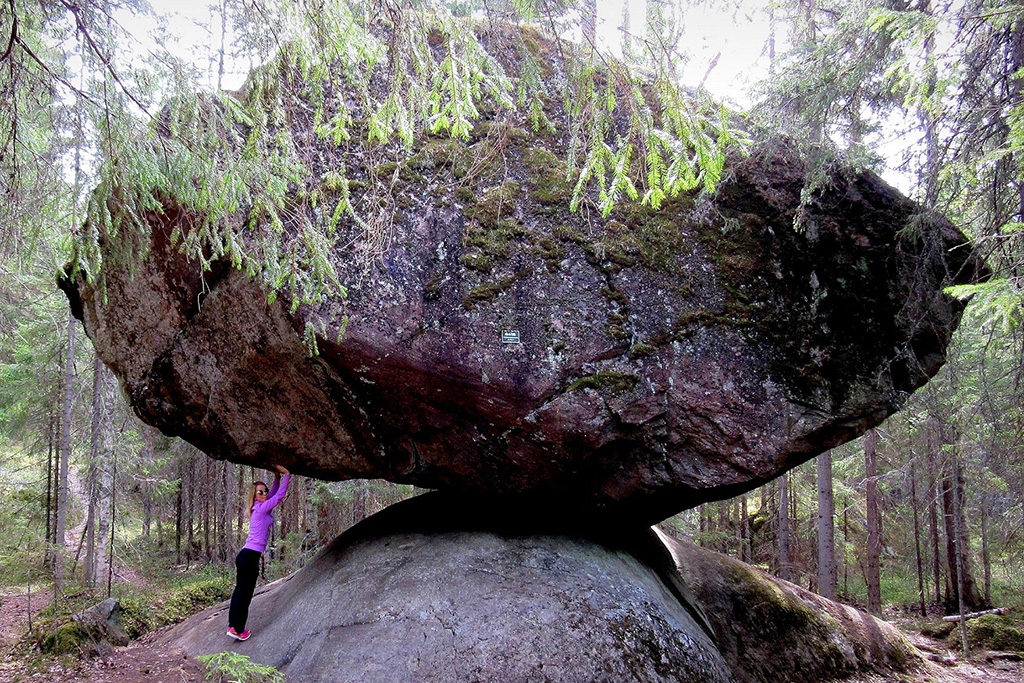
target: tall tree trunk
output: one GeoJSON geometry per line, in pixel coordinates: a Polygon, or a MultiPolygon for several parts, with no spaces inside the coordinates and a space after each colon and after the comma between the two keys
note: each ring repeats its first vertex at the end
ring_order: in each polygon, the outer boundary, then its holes
{"type": "Polygon", "coordinates": [[[220,517],[217,541],[218,545],[218,557],[221,562],[226,562],[230,554],[231,512],[233,508],[230,493],[230,464],[226,461],[220,461],[220,488],[221,494],[220,517]]]}
{"type": "Polygon", "coordinates": [[[184,460],[180,460],[178,464],[178,485],[176,497],[175,514],[175,551],[176,565],[180,565],[182,561],[181,542],[183,534],[184,514],[184,510],[183,491],[185,483],[185,464],[184,460]]]}
{"type": "Polygon", "coordinates": [[[236,506],[237,516],[237,520],[235,536],[235,546],[242,546],[243,534],[245,533],[246,513],[245,509],[248,498],[245,483],[245,467],[239,465],[238,470],[237,484],[238,502],[236,506]]]}
{"type": "Polygon", "coordinates": [[[69,307],[67,323],[67,343],[64,374],[64,389],[62,401],[62,419],[58,469],[56,522],[55,527],[55,538],[54,569],[55,591],[59,591],[63,588],[68,498],[68,479],[70,455],[72,444],[71,434],[74,399],[74,372],[76,321],[69,307]]]}
{"type": "Polygon", "coordinates": [[[977,611],[987,607],[979,593],[971,569],[969,558],[969,542],[964,519],[963,501],[965,500],[963,479],[961,475],[959,458],[954,454],[944,470],[943,483],[943,495],[944,517],[947,542],[947,552],[948,572],[952,580],[951,592],[947,595],[946,608],[949,613],[961,610],[961,604],[968,611],[977,611]]]}
{"type": "Polygon", "coordinates": [[[779,498],[778,511],[778,536],[777,541],[778,569],[777,573],[780,578],[787,580],[791,580],[790,538],[788,477],[788,473],[778,477],[779,498]]]}
{"type": "Polygon", "coordinates": [[[205,457],[200,457],[201,463],[202,474],[200,491],[202,496],[202,526],[204,553],[207,561],[212,560],[211,543],[211,511],[210,507],[211,497],[211,487],[215,486],[215,482],[211,480],[210,465],[210,459],[205,457]]]}
{"type": "Polygon", "coordinates": [[[849,543],[849,497],[844,495],[843,516],[843,550],[841,554],[843,571],[843,595],[849,596],[849,568],[846,556],[846,549],[849,543]]]}
{"type": "MultiPolygon", "coordinates": [[[[817,27],[816,16],[818,9],[816,0],[799,0],[799,9],[801,16],[801,21],[798,30],[797,39],[806,50],[813,50],[817,42],[817,27]]],[[[804,102],[798,102],[799,112],[809,125],[809,137],[812,142],[819,143],[823,141],[825,124],[824,113],[813,109],[804,102]]]]}
{"type": "Polygon", "coordinates": [[[227,0],[221,0],[219,9],[221,22],[220,27],[220,44],[218,52],[218,60],[216,86],[218,92],[223,90],[223,80],[225,69],[226,47],[227,26],[228,20],[227,14],[228,14],[227,0]]]}
{"type": "Polygon", "coordinates": [[[109,517],[109,536],[107,540],[106,571],[106,592],[108,599],[112,594],[112,581],[114,566],[114,558],[116,518],[117,454],[111,443],[110,458],[110,494],[109,517]]]}
{"type": "MultiPolygon", "coordinates": [[[[917,113],[924,129],[925,162],[921,182],[924,192],[924,204],[930,208],[936,208],[939,196],[939,184],[940,146],[938,124],[938,116],[932,108],[922,106],[917,113]]],[[[933,69],[935,38],[933,29],[925,37],[923,45],[924,57],[928,75],[925,86],[924,97],[931,97],[935,91],[937,83],[935,69],[933,69]]],[[[918,9],[923,15],[932,16],[931,0],[919,0],[918,9]]]]}
{"type": "Polygon", "coordinates": [[[196,490],[195,479],[196,457],[191,447],[187,454],[187,471],[188,477],[187,484],[183,483],[187,492],[187,503],[183,521],[186,525],[186,546],[185,553],[186,569],[190,566],[194,555],[195,543],[195,526],[193,522],[195,515],[196,490]]]}
{"type": "Polygon", "coordinates": [[[729,507],[727,501],[718,501],[717,506],[717,524],[718,532],[716,540],[717,550],[723,553],[728,553],[728,547],[730,534],[728,533],[729,523],[729,507]]]}
{"type": "Polygon", "coordinates": [[[94,398],[98,404],[98,422],[94,427],[97,440],[96,466],[95,542],[93,581],[94,585],[102,585],[102,581],[108,576],[110,570],[108,557],[112,549],[109,543],[109,537],[114,525],[111,517],[114,493],[112,464],[114,444],[113,433],[113,412],[114,408],[109,371],[97,356],[94,366],[94,380],[98,393],[94,398]]]}
{"type": "Polygon", "coordinates": [[[881,537],[881,520],[877,487],[877,453],[878,435],[876,430],[872,429],[865,434],[864,441],[866,489],[866,507],[867,549],[866,572],[868,603],[868,611],[876,615],[881,613],[880,573],[881,537]]]}
{"type": "Polygon", "coordinates": [[[916,488],[916,471],[913,459],[910,464],[909,476],[910,482],[911,505],[913,522],[913,529],[919,600],[919,612],[922,617],[927,616],[925,600],[924,575],[921,549],[920,528],[918,509],[918,502],[916,488]]]}
{"type": "Polygon", "coordinates": [[[735,519],[734,526],[734,532],[733,537],[736,544],[736,557],[742,560],[743,554],[743,527],[740,498],[733,498],[732,515],[735,519]]]}
{"type": "Polygon", "coordinates": [[[748,500],[745,494],[741,498],[741,515],[740,517],[741,547],[740,560],[746,562],[751,562],[751,550],[750,523],[748,509],[748,500]]]}
{"type": "Polygon", "coordinates": [[[941,569],[942,563],[940,551],[938,515],[938,509],[941,499],[941,491],[938,461],[938,452],[941,446],[940,425],[934,416],[929,416],[926,423],[926,439],[928,474],[930,478],[928,507],[929,523],[929,531],[932,559],[933,600],[936,605],[942,604],[942,580],[941,569]]]}
{"type": "Polygon", "coordinates": [[[48,441],[46,478],[47,478],[45,503],[46,509],[46,533],[45,538],[47,546],[44,556],[44,562],[46,566],[51,566],[53,536],[55,529],[55,521],[53,514],[55,510],[54,499],[54,484],[57,478],[56,473],[56,460],[55,454],[57,442],[55,431],[56,416],[52,406],[49,412],[49,420],[47,436],[48,441]]]}
{"type": "Polygon", "coordinates": [[[989,605],[992,605],[991,592],[991,563],[989,551],[988,536],[988,509],[987,505],[982,505],[980,510],[981,520],[982,552],[984,591],[984,602],[989,605]]]}
{"type": "Polygon", "coordinates": [[[633,51],[634,47],[631,23],[631,19],[629,3],[623,3],[620,28],[621,42],[621,49],[624,60],[628,63],[632,61],[634,57],[633,51]]]}
{"type": "Polygon", "coordinates": [[[837,579],[835,558],[834,519],[834,503],[832,479],[832,462],[831,451],[826,451],[817,457],[817,472],[818,511],[817,520],[818,555],[818,593],[824,597],[834,599],[837,579]]]}
{"type": "Polygon", "coordinates": [[[103,454],[101,450],[101,442],[103,426],[103,378],[102,371],[103,365],[98,355],[93,355],[93,383],[91,403],[90,444],[90,457],[86,480],[86,488],[88,500],[85,531],[86,535],[85,544],[84,572],[86,582],[93,586],[97,585],[96,528],[97,510],[99,499],[99,471],[102,467],[103,454]]]}
{"type": "Polygon", "coordinates": [[[143,442],[142,460],[144,469],[143,478],[140,486],[143,505],[143,536],[148,539],[150,538],[154,512],[154,491],[152,471],[155,464],[154,441],[153,428],[146,426],[141,427],[143,442]]]}

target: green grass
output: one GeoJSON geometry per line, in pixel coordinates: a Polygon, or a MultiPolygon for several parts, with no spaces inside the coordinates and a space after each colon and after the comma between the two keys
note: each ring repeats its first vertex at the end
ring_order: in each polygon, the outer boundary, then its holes
{"type": "Polygon", "coordinates": [[[149,631],[182,621],[193,614],[229,598],[234,586],[234,578],[227,567],[209,565],[200,570],[170,581],[161,590],[125,584],[121,586],[119,599],[125,610],[125,630],[131,638],[136,638],[149,631]]]}

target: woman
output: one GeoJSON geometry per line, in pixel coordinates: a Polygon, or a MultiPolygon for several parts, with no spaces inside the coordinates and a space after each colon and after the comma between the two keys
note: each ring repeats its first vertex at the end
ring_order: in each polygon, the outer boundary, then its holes
{"type": "Polygon", "coordinates": [[[269,488],[262,480],[254,483],[248,510],[250,525],[246,543],[236,557],[237,578],[236,585],[230,602],[228,636],[241,641],[247,640],[250,636],[250,632],[246,627],[249,608],[258,579],[261,554],[265,549],[274,520],[272,513],[273,509],[285,497],[290,477],[288,470],[280,465],[275,465],[276,472],[273,486],[269,488]]]}

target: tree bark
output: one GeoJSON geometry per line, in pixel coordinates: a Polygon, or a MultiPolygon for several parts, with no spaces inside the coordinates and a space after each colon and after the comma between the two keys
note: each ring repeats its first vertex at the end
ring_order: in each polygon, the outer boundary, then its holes
{"type": "Polygon", "coordinates": [[[969,539],[967,534],[962,501],[965,499],[963,479],[961,475],[959,458],[954,455],[944,468],[943,485],[943,501],[948,573],[951,578],[950,589],[945,602],[947,613],[959,611],[961,602],[967,611],[977,611],[988,607],[981,597],[972,574],[969,558],[969,539]]]}
{"type": "Polygon", "coordinates": [[[102,394],[102,362],[98,355],[93,356],[93,384],[91,401],[90,456],[86,480],[86,488],[88,500],[85,531],[86,535],[85,544],[84,571],[86,583],[95,586],[97,582],[96,535],[96,524],[99,483],[98,471],[102,467],[101,462],[102,456],[100,443],[102,431],[102,394]]]}
{"type": "Polygon", "coordinates": [[[849,569],[846,557],[846,549],[849,543],[849,498],[844,496],[843,517],[843,552],[841,553],[843,572],[843,595],[849,595],[849,586],[848,582],[849,576],[849,569]]]}
{"type": "Polygon", "coordinates": [[[96,470],[95,537],[95,551],[92,577],[94,585],[99,585],[110,572],[109,559],[112,548],[109,544],[109,537],[113,528],[112,512],[113,508],[113,477],[112,464],[114,444],[113,433],[113,399],[109,371],[97,356],[94,366],[94,399],[98,404],[93,408],[99,412],[93,416],[99,421],[94,426],[97,451],[95,457],[96,470]]]}
{"type": "Polygon", "coordinates": [[[68,497],[68,475],[70,455],[72,444],[71,433],[74,399],[74,372],[76,321],[69,307],[67,326],[67,343],[64,374],[64,389],[62,403],[62,419],[57,484],[57,504],[55,529],[54,576],[56,592],[63,588],[64,577],[64,552],[66,541],[66,528],[68,497]]]}
{"type": "Polygon", "coordinates": [[[927,613],[925,601],[925,593],[923,568],[920,533],[920,527],[916,486],[916,469],[913,461],[911,461],[909,472],[912,516],[913,520],[913,528],[919,600],[919,611],[921,616],[925,617],[927,613]]]}
{"type": "Polygon", "coordinates": [[[55,509],[54,500],[54,484],[56,480],[56,450],[57,442],[55,430],[56,415],[51,405],[47,436],[48,440],[46,478],[46,497],[45,502],[46,522],[45,539],[47,546],[44,556],[44,563],[49,567],[52,557],[52,546],[55,524],[54,513],[55,509]]]}
{"type": "Polygon", "coordinates": [[[932,559],[933,600],[936,605],[942,604],[942,584],[938,518],[938,508],[941,498],[938,471],[938,451],[940,447],[940,427],[934,416],[929,416],[926,426],[926,440],[928,471],[930,479],[929,489],[930,493],[930,498],[928,502],[929,526],[929,532],[931,544],[932,559]]]}
{"type": "Polygon", "coordinates": [[[992,605],[991,590],[991,563],[988,540],[988,505],[982,505],[980,510],[981,520],[982,554],[983,570],[984,592],[984,602],[989,605],[992,605]]]}
{"type": "Polygon", "coordinates": [[[180,565],[182,561],[181,545],[181,541],[183,533],[183,489],[185,482],[185,463],[182,459],[178,465],[178,485],[176,497],[175,512],[175,552],[176,564],[180,565]]]}
{"type": "Polygon", "coordinates": [[[143,442],[142,460],[144,468],[143,476],[140,487],[143,504],[143,535],[147,540],[150,536],[154,513],[154,489],[152,480],[153,476],[152,470],[155,462],[153,428],[146,426],[141,427],[143,442]]]}
{"type": "Polygon", "coordinates": [[[781,579],[790,580],[791,574],[790,545],[790,535],[788,489],[788,473],[778,478],[779,495],[778,514],[778,535],[777,542],[778,566],[777,574],[781,579]]]}
{"type": "Polygon", "coordinates": [[[880,558],[882,545],[881,536],[881,519],[877,487],[877,453],[878,435],[876,430],[872,429],[865,434],[864,443],[865,458],[867,535],[866,582],[867,580],[868,611],[877,615],[881,613],[880,570],[880,558]]]}
{"type": "Polygon", "coordinates": [[[748,507],[748,501],[746,495],[741,496],[741,516],[740,521],[741,543],[741,561],[749,563],[752,556],[751,549],[750,526],[748,507]]]}
{"type": "Polygon", "coordinates": [[[832,480],[832,464],[831,451],[826,451],[817,457],[817,479],[818,501],[817,529],[818,547],[818,593],[824,597],[831,599],[835,598],[837,579],[835,556],[834,521],[834,502],[832,480]]]}

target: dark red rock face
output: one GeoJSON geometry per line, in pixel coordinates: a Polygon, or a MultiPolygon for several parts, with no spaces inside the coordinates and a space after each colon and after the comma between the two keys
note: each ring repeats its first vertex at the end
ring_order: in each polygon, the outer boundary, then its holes
{"type": "MultiPolygon", "coordinates": [[[[616,518],[651,523],[700,502],[737,495],[879,423],[940,368],[961,306],[941,293],[944,286],[979,278],[983,267],[958,246],[965,239],[944,218],[924,211],[871,174],[834,167],[804,202],[805,162],[786,143],[766,142],[730,165],[715,197],[678,197],[657,213],[625,204],[605,220],[567,212],[561,200],[541,193],[549,181],[535,164],[539,141],[520,135],[506,145],[504,174],[460,180],[452,164],[435,163],[430,173],[408,179],[384,255],[366,265],[339,247],[334,264],[350,296],[292,313],[253,280],[226,263],[204,273],[167,244],[169,231],[188,217],[174,211],[152,220],[153,248],[133,273],[108,267],[106,301],[84,282],[67,288],[101,357],[117,373],[139,417],[169,434],[182,436],[214,457],[261,466],[278,461],[298,473],[328,479],[373,477],[485,496],[510,496],[560,514],[612,513],[616,518]],[[308,323],[318,330],[319,355],[309,356],[300,337],[308,323]],[[519,343],[502,339],[511,330],[519,343]]],[[[451,142],[442,154],[471,153],[451,142]]]]}

